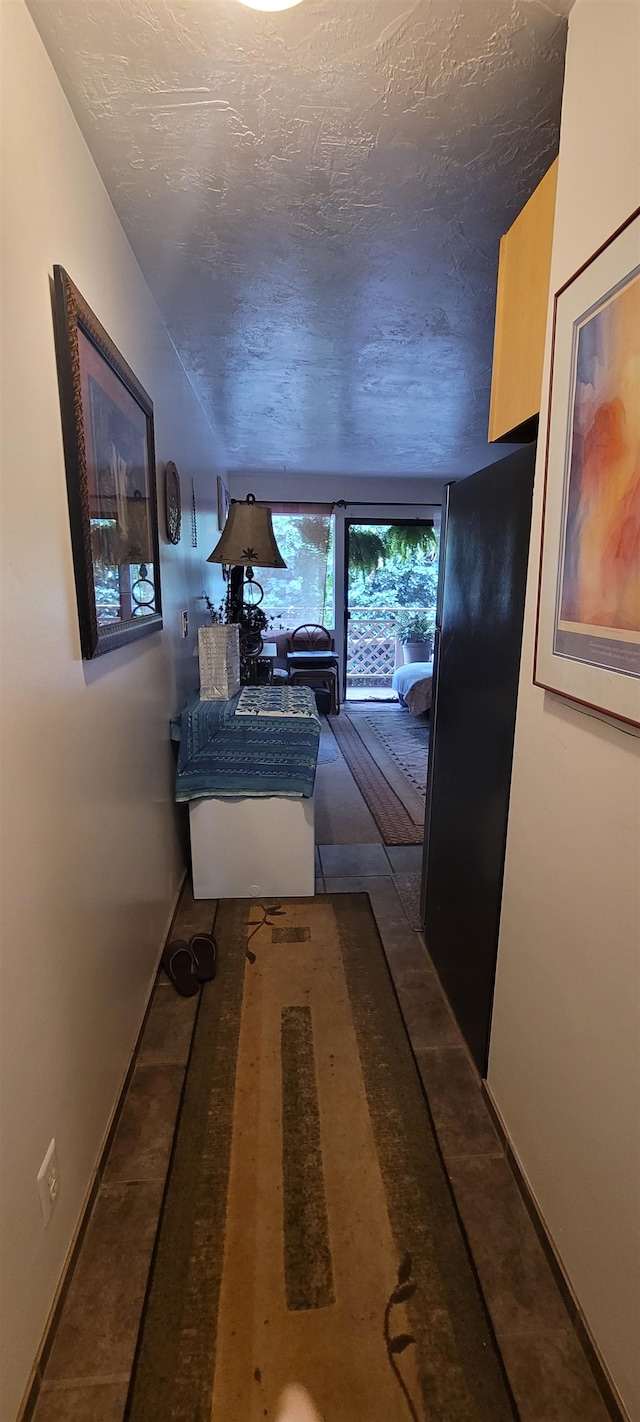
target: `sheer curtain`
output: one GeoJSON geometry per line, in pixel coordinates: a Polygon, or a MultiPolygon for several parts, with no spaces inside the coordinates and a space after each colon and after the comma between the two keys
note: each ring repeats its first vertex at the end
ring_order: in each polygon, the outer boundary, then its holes
{"type": "Polygon", "coordinates": [[[287,565],[285,569],[257,569],[256,575],[264,590],[263,610],[271,617],[274,632],[280,627],[291,630],[304,623],[311,622],[330,627],[334,626],[333,591],[333,514],[331,505],[269,503],[273,516],[273,527],[278,546],[287,565]]]}

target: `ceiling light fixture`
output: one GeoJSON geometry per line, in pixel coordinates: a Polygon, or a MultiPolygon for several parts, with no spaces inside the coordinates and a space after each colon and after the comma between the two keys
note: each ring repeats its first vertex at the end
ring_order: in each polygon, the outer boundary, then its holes
{"type": "Polygon", "coordinates": [[[273,12],[280,11],[291,8],[301,2],[301,0],[240,0],[241,3],[253,9],[268,12],[273,12]]]}

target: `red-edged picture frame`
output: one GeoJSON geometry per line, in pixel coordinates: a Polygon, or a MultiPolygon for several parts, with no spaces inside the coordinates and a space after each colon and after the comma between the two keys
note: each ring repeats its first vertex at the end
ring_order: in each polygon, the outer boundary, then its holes
{"type": "Polygon", "coordinates": [[[635,212],[555,295],[535,658],[534,683],[582,705],[636,726],[640,725],[640,209],[635,212]]]}

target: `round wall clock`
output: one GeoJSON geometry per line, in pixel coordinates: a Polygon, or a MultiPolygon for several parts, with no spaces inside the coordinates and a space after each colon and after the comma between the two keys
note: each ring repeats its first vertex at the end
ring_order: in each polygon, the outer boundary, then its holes
{"type": "Polygon", "coordinates": [[[169,461],[166,466],[165,473],[165,505],[167,534],[170,543],[175,544],[179,542],[181,534],[181,497],[180,480],[177,468],[173,461],[169,461]]]}

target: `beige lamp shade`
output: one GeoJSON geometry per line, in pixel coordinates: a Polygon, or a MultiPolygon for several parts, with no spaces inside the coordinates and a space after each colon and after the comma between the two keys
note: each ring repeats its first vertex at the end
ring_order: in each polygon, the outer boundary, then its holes
{"type": "Polygon", "coordinates": [[[278,549],[272,525],[272,514],[269,508],[256,504],[254,495],[250,494],[245,502],[232,503],[221,537],[206,561],[230,565],[235,565],[282,568],[287,566],[278,549]]]}

